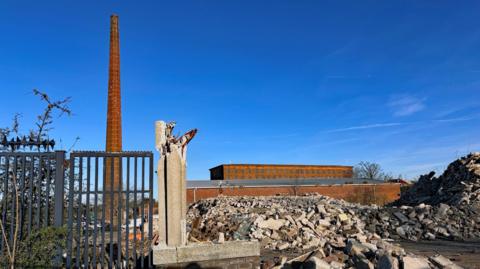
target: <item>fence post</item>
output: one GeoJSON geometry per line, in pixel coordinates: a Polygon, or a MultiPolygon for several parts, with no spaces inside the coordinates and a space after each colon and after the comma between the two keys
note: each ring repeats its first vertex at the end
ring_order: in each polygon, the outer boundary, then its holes
{"type": "Polygon", "coordinates": [[[63,224],[63,220],[64,198],[64,177],[65,169],[64,165],[65,157],[65,151],[55,151],[55,161],[56,165],[55,180],[54,203],[54,227],[61,227],[63,224]]]}

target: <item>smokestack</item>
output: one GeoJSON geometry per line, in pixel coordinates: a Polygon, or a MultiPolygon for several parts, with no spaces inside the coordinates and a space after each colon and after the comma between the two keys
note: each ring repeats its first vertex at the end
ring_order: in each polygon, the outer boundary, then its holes
{"type": "Polygon", "coordinates": [[[111,24],[110,27],[110,51],[109,70],[108,93],[108,107],[107,118],[106,141],[106,152],[113,152],[122,151],[122,137],[121,114],[121,102],[120,79],[120,57],[119,40],[118,19],[118,15],[112,15],[110,19],[111,24]]]}
{"type": "MultiPolygon", "coordinates": [[[[108,93],[107,127],[106,132],[106,152],[118,152],[122,151],[122,138],[121,115],[121,102],[120,79],[120,61],[119,40],[118,19],[118,15],[112,15],[110,19],[110,51],[109,70],[108,93]]],[[[105,161],[105,174],[103,187],[106,193],[104,196],[105,216],[105,220],[112,225],[113,229],[119,229],[124,218],[119,209],[119,204],[122,204],[125,198],[121,193],[114,194],[113,192],[122,189],[121,167],[119,158],[107,158],[105,161]],[[120,213],[120,220],[117,218],[120,213]]]]}

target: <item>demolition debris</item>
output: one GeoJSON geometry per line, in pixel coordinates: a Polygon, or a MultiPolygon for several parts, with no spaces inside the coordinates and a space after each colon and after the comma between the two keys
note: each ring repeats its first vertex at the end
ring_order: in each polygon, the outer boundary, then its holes
{"type": "Polygon", "coordinates": [[[417,205],[422,203],[436,205],[442,203],[455,206],[464,205],[474,205],[480,203],[480,152],[470,154],[455,161],[450,164],[442,175],[438,177],[434,177],[435,173],[431,171],[429,174],[421,176],[416,184],[415,184],[394,204],[399,205],[417,205]]]}
{"type": "Polygon", "coordinates": [[[409,255],[400,247],[391,242],[396,239],[419,240],[450,239],[455,240],[476,239],[480,238],[480,153],[473,153],[450,164],[444,174],[436,178],[431,174],[424,176],[393,205],[381,207],[374,205],[369,206],[350,203],[320,195],[264,197],[221,197],[200,201],[192,205],[188,213],[189,241],[208,241],[221,242],[233,240],[258,240],[264,250],[299,257],[289,260],[285,257],[275,263],[284,267],[293,266],[299,262],[303,264],[310,262],[318,268],[347,268],[352,266],[358,268],[459,268],[443,256],[424,257],[409,255]]]}
{"type": "MultiPolygon", "coordinates": [[[[435,268],[433,258],[418,257],[409,255],[400,247],[390,242],[401,233],[406,237],[411,235],[410,230],[400,231],[402,220],[410,224],[411,220],[401,211],[383,211],[378,207],[353,204],[323,196],[316,196],[286,197],[222,197],[200,201],[192,206],[189,211],[189,240],[194,242],[205,241],[222,242],[232,240],[258,240],[264,250],[269,250],[300,255],[297,259],[280,261],[279,263],[294,265],[298,261],[304,262],[308,260],[316,265],[323,264],[327,267],[320,268],[347,268],[351,266],[358,268],[398,268],[399,264],[427,264],[431,267],[422,268],[435,268]],[[382,220],[385,226],[378,225],[382,220]],[[384,229],[380,234],[377,230],[384,229]]],[[[446,258],[436,258],[441,260],[446,258]]]]}

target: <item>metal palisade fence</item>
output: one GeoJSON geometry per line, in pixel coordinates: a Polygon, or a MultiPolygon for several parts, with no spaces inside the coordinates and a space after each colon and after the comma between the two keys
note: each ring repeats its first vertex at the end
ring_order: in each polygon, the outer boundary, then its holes
{"type": "MultiPolygon", "coordinates": [[[[28,237],[34,230],[49,226],[62,226],[63,220],[64,169],[65,151],[57,151],[55,152],[0,152],[0,198],[1,218],[4,232],[9,235],[7,237],[10,242],[14,240],[14,230],[18,224],[18,238],[28,237]]],[[[4,251],[5,243],[2,236],[0,239],[0,254],[4,251]]]]}
{"type": "MultiPolygon", "coordinates": [[[[20,226],[19,240],[25,239],[34,231],[47,226],[65,226],[67,230],[66,248],[62,250],[62,258],[57,257],[66,268],[152,268],[151,243],[153,236],[153,218],[154,210],[153,187],[153,152],[116,152],[78,151],[71,153],[68,160],[64,151],[54,152],[0,152],[0,207],[2,222],[8,231],[7,240],[11,241],[14,237],[15,211],[20,216],[17,222],[20,226]],[[18,204],[15,200],[16,193],[19,193],[18,204]]],[[[0,239],[0,253],[4,253],[4,240],[0,239]]]]}

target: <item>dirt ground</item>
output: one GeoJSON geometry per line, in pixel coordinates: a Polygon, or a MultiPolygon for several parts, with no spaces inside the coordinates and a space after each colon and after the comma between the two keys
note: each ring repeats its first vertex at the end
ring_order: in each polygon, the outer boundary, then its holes
{"type": "Polygon", "coordinates": [[[427,256],[437,254],[437,253],[447,257],[462,267],[472,269],[480,269],[480,241],[470,241],[464,242],[454,241],[436,240],[434,241],[430,241],[412,242],[408,241],[398,242],[407,252],[411,252],[413,253],[427,256]]]}

